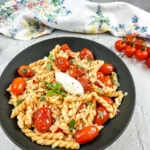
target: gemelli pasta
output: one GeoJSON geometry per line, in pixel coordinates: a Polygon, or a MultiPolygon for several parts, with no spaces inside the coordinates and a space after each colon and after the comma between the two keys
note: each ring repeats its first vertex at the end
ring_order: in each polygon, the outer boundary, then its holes
{"type": "Polygon", "coordinates": [[[79,149],[81,144],[89,142],[98,136],[99,132],[104,126],[108,119],[114,118],[118,113],[118,109],[121,104],[123,97],[125,96],[123,92],[117,90],[120,85],[118,81],[117,75],[114,71],[113,65],[105,63],[100,60],[94,60],[94,56],[90,50],[86,48],[83,49],[79,52],[73,52],[67,44],[61,46],[57,45],[54,49],[50,51],[49,56],[45,56],[44,58],[32,63],[28,66],[24,65],[18,68],[18,73],[21,77],[15,78],[8,88],[7,91],[11,93],[9,104],[14,105],[10,118],[17,118],[17,123],[22,132],[33,141],[41,145],[51,145],[53,148],[58,147],[62,148],[79,149]],[[92,131],[92,135],[88,133],[92,131]]]}

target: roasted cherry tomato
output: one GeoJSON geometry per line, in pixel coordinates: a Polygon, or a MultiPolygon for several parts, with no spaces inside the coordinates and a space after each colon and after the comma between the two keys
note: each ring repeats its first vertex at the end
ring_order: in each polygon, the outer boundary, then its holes
{"type": "Polygon", "coordinates": [[[101,87],[101,83],[100,85],[99,81],[103,83],[104,81],[104,74],[101,72],[97,72],[97,81],[94,83],[98,86],[101,87]]]}
{"type": "Polygon", "coordinates": [[[56,57],[55,62],[56,66],[63,72],[66,72],[69,68],[70,67],[70,63],[66,58],[62,57],[56,57]]]}
{"type": "Polygon", "coordinates": [[[115,46],[116,50],[120,52],[124,50],[126,46],[126,42],[122,40],[117,40],[115,44],[115,46]]]}
{"type": "Polygon", "coordinates": [[[94,56],[92,52],[87,48],[83,48],[80,53],[80,57],[83,59],[86,59],[91,58],[89,59],[94,60],[94,56]]]}
{"type": "Polygon", "coordinates": [[[22,94],[23,93],[26,86],[26,80],[25,82],[24,78],[20,77],[18,77],[14,79],[11,85],[11,92],[16,95],[22,94]]]}
{"type": "Polygon", "coordinates": [[[113,85],[113,82],[110,76],[105,76],[104,81],[104,85],[107,87],[111,87],[112,89],[113,85]]]}
{"type": "Polygon", "coordinates": [[[65,51],[70,50],[71,52],[71,48],[67,45],[69,44],[64,44],[61,46],[61,50],[65,51]]]}
{"type": "Polygon", "coordinates": [[[84,89],[84,91],[90,91],[92,86],[91,82],[89,81],[91,80],[89,80],[84,77],[78,77],[77,79],[82,85],[84,89]]]}
{"type": "Polygon", "coordinates": [[[129,42],[136,42],[136,37],[134,35],[130,34],[126,36],[127,43],[126,41],[126,43],[130,45],[131,43],[129,42]]]}
{"type": "Polygon", "coordinates": [[[140,49],[136,51],[135,56],[138,61],[146,60],[148,57],[148,51],[146,50],[140,50],[140,49]]]}
{"type": "Polygon", "coordinates": [[[143,40],[138,40],[140,39],[136,40],[136,46],[135,44],[136,49],[141,49],[147,45],[145,41],[143,40]]]}
{"type": "Polygon", "coordinates": [[[124,49],[124,53],[127,57],[131,57],[135,55],[136,50],[135,46],[132,46],[132,47],[129,45],[125,47],[127,48],[124,49]]]}
{"type": "Polygon", "coordinates": [[[69,75],[74,78],[80,77],[84,75],[85,73],[85,72],[84,68],[81,68],[77,66],[74,67],[69,70],[69,75]]]}
{"type": "Polygon", "coordinates": [[[35,114],[35,128],[40,132],[47,132],[49,129],[51,125],[52,121],[52,113],[50,108],[41,108],[37,110],[35,114]]]}
{"type": "Polygon", "coordinates": [[[96,137],[98,136],[99,132],[97,128],[98,127],[92,126],[87,126],[82,129],[76,132],[76,134],[74,136],[76,142],[80,144],[84,144],[91,141],[96,137]]]}
{"type": "Polygon", "coordinates": [[[114,66],[110,64],[106,63],[104,64],[103,64],[99,70],[100,73],[101,71],[104,75],[108,75],[114,71],[114,66]]]}
{"type": "Polygon", "coordinates": [[[150,47],[149,47],[146,49],[147,51],[150,58],[150,47]]]}
{"type": "Polygon", "coordinates": [[[20,66],[18,70],[18,74],[23,77],[31,77],[33,74],[32,70],[29,66],[25,65],[21,65],[23,66],[20,66]]]}
{"type": "Polygon", "coordinates": [[[150,68],[150,58],[148,58],[145,63],[148,68],[150,68]]]}
{"type": "Polygon", "coordinates": [[[97,113],[94,119],[94,122],[98,125],[102,125],[106,123],[109,118],[109,114],[105,107],[101,106],[100,105],[97,109],[97,113]]]}
{"type": "Polygon", "coordinates": [[[102,98],[108,102],[108,104],[113,105],[114,103],[112,99],[106,96],[102,96],[102,98]]]}

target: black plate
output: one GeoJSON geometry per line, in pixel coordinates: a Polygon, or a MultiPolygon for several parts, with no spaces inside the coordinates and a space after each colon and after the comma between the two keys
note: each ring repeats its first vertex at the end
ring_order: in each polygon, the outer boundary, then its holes
{"type": "MultiPolygon", "coordinates": [[[[69,44],[73,51],[79,51],[83,48],[86,47],[92,50],[94,54],[96,59],[100,59],[112,64],[115,66],[115,71],[117,72],[121,86],[120,89],[125,92],[128,92],[128,96],[124,98],[124,99],[120,108],[120,114],[113,119],[107,122],[104,129],[100,133],[98,137],[93,141],[80,147],[81,150],[101,150],[105,148],[115,141],[123,132],[129,123],[134,110],[135,102],[135,89],[133,80],[131,75],[128,69],[124,63],[117,55],[107,48],[100,44],[89,40],[79,38],[69,37],[63,37],[61,38],[57,38],[46,40],[29,47],[16,56],[8,65],[5,69],[0,79],[0,119],[1,125],[3,129],[10,139],[21,148],[27,150],[40,150],[42,147],[42,150],[52,150],[51,146],[41,146],[31,141],[31,139],[27,137],[22,133],[17,125],[16,119],[11,120],[9,116],[11,115],[12,107],[8,103],[10,96],[6,89],[12,81],[17,75],[16,71],[19,66],[24,64],[28,64],[44,57],[48,55],[49,50],[52,50],[57,44],[61,45],[65,43],[69,44]]],[[[57,150],[60,149],[56,148],[57,150]]]]}

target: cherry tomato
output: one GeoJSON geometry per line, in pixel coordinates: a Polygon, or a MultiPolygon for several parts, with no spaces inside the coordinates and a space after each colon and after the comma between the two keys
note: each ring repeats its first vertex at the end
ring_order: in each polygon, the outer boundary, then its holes
{"type": "Polygon", "coordinates": [[[130,34],[126,36],[127,43],[126,41],[126,43],[130,45],[131,43],[129,42],[136,42],[136,37],[134,35],[130,34]]]}
{"type": "Polygon", "coordinates": [[[101,68],[98,70],[101,72],[105,75],[108,75],[114,71],[114,66],[110,64],[106,63],[104,64],[103,64],[101,68]]]}
{"type": "Polygon", "coordinates": [[[84,75],[85,73],[85,72],[84,68],[80,68],[76,66],[71,69],[69,71],[70,76],[74,78],[80,77],[84,75]]]}
{"type": "Polygon", "coordinates": [[[80,57],[83,59],[85,59],[89,58],[93,60],[94,60],[94,56],[92,52],[87,48],[83,48],[80,53],[80,57]]]}
{"type": "Polygon", "coordinates": [[[61,50],[66,51],[67,50],[71,51],[71,48],[67,45],[69,44],[64,44],[61,46],[61,50]]]}
{"type": "Polygon", "coordinates": [[[136,49],[141,49],[147,45],[145,41],[141,40],[136,40],[136,46],[135,44],[136,49]],[[141,45],[138,45],[139,44],[141,45]]]}
{"type": "Polygon", "coordinates": [[[116,50],[120,52],[124,50],[126,46],[126,42],[122,40],[117,40],[115,44],[115,46],[116,50]]]}
{"type": "Polygon", "coordinates": [[[58,57],[55,59],[55,63],[58,68],[63,72],[65,72],[69,69],[70,65],[69,61],[65,58],[63,57],[58,57]]]}
{"type": "Polygon", "coordinates": [[[150,49],[149,46],[146,50],[148,51],[148,54],[150,58],[150,49]]]}
{"type": "Polygon", "coordinates": [[[21,65],[23,66],[20,66],[18,70],[18,74],[23,77],[31,77],[33,74],[32,70],[29,66],[25,65],[21,65]]]}
{"type": "Polygon", "coordinates": [[[90,91],[92,86],[91,82],[89,81],[91,80],[89,80],[84,77],[78,77],[77,79],[82,85],[84,89],[84,91],[90,91]]]}
{"type": "Polygon", "coordinates": [[[145,63],[148,68],[150,68],[150,58],[148,58],[145,63]]]}
{"type": "Polygon", "coordinates": [[[135,46],[131,47],[129,44],[125,49],[124,52],[127,57],[131,57],[135,55],[136,50],[135,46]]]}
{"type": "Polygon", "coordinates": [[[87,103],[82,103],[79,107],[78,111],[82,110],[82,109],[87,107],[87,103]]]}
{"type": "Polygon", "coordinates": [[[94,83],[98,86],[101,87],[101,86],[98,81],[101,81],[103,84],[104,80],[104,74],[101,72],[97,72],[97,81],[94,83]]]}
{"type": "Polygon", "coordinates": [[[136,51],[135,56],[138,61],[146,60],[148,57],[148,51],[147,50],[143,50],[143,51],[139,49],[139,50],[136,51]]]}
{"type": "Polygon", "coordinates": [[[22,77],[18,77],[14,79],[11,85],[11,92],[16,95],[22,94],[24,91],[26,86],[26,82],[22,77]]]}
{"type": "Polygon", "coordinates": [[[47,132],[49,129],[51,125],[52,121],[52,113],[50,108],[41,108],[37,110],[35,116],[35,128],[40,132],[47,132]]]}
{"type": "Polygon", "coordinates": [[[80,144],[84,144],[91,141],[96,137],[98,136],[99,132],[97,128],[98,127],[92,126],[87,126],[82,129],[76,132],[75,136],[74,134],[75,141],[79,143],[80,144]]]}
{"type": "Polygon", "coordinates": [[[97,109],[97,113],[94,119],[94,122],[98,125],[102,125],[106,123],[109,118],[109,114],[106,109],[105,107],[101,106],[100,105],[97,109]]]}
{"type": "Polygon", "coordinates": [[[102,98],[108,102],[108,104],[112,105],[112,107],[114,103],[112,99],[106,96],[102,96],[102,98]]]}
{"type": "Polygon", "coordinates": [[[113,85],[113,82],[110,76],[105,76],[104,81],[104,85],[107,87],[111,87],[112,89],[113,85]]]}
{"type": "Polygon", "coordinates": [[[56,132],[58,133],[59,132],[64,133],[62,129],[58,128],[56,132]]]}

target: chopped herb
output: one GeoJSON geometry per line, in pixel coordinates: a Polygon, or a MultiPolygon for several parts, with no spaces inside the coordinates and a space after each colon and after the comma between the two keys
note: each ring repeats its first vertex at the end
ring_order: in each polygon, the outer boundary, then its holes
{"type": "Polygon", "coordinates": [[[54,88],[53,84],[49,83],[47,83],[46,86],[47,88],[52,89],[54,88]]]}
{"type": "Polygon", "coordinates": [[[71,133],[72,132],[74,128],[75,124],[76,124],[74,119],[72,119],[69,125],[69,129],[71,133]]]}
{"type": "Polygon", "coordinates": [[[113,81],[113,82],[116,86],[120,87],[120,83],[117,81],[113,81]]]}
{"type": "Polygon", "coordinates": [[[46,69],[49,70],[51,70],[52,64],[53,63],[48,62],[47,65],[46,69]]]}
{"type": "Polygon", "coordinates": [[[93,102],[90,101],[86,103],[89,105],[92,106],[93,102]]]}
{"type": "Polygon", "coordinates": [[[49,55],[48,58],[52,61],[56,60],[55,59],[53,56],[49,55]]]}
{"type": "Polygon", "coordinates": [[[119,54],[119,57],[123,58],[125,55],[123,54],[119,54]]]}
{"type": "Polygon", "coordinates": [[[112,73],[111,76],[114,86],[115,85],[119,87],[120,87],[120,83],[117,81],[116,80],[117,76],[116,73],[112,73]]]}
{"type": "Polygon", "coordinates": [[[29,79],[30,78],[25,78],[25,81],[28,81],[29,79]]]}
{"type": "Polygon", "coordinates": [[[85,68],[80,65],[78,65],[78,68],[85,68]]]}
{"type": "Polygon", "coordinates": [[[46,99],[43,95],[40,99],[40,102],[47,100],[46,99]]]}
{"type": "Polygon", "coordinates": [[[19,99],[21,100],[17,100],[17,102],[16,106],[20,105],[24,100],[25,99],[19,99]]]}
{"type": "Polygon", "coordinates": [[[98,113],[101,118],[102,120],[103,118],[104,117],[102,112],[99,110],[98,109],[98,113]]]}
{"type": "Polygon", "coordinates": [[[102,94],[103,94],[103,92],[102,88],[98,88],[99,93],[102,94]]]}
{"type": "Polygon", "coordinates": [[[20,71],[24,74],[25,74],[29,71],[28,70],[27,68],[23,69],[20,71]]]}
{"type": "Polygon", "coordinates": [[[87,61],[91,62],[93,60],[91,58],[87,58],[87,61]]]}
{"type": "Polygon", "coordinates": [[[56,93],[51,90],[47,92],[46,95],[46,96],[50,96],[56,94],[56,93]]]}
{"type": "Polygon", "coordinates": [[[70,60],[72,61],[70,61],[72,65],[75,61],[74,57],[73,59],[70,60]]]}

